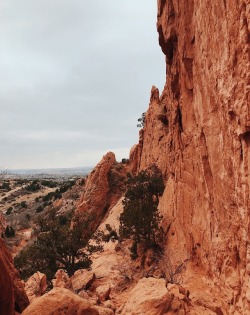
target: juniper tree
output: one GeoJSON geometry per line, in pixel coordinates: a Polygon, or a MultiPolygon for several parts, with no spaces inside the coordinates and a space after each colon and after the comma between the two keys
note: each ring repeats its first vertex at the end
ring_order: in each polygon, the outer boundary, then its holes
{"type": "Polygon", "coordinates": [[[145,120],[146,114],[147,113],[143,112],[140,118],[139,117],[137,121],[138,121],[137,127],[142,128],[145,126],[145,120]]]}
{"type": "Polygon", "coordinates": [[[164,190],[164,185],[162,177],[159,172],[153,171],[142,171],[137,176],[128,178],[127,185],[127,190],[123,202],[124,210],[120,217],[120,236],[123,238],[129,238],[133,240],[133,244],[130,249],[132,258],[137,258],[137,244],[142,243],[145,245],[145,249],[157,244],[161,235],[162,230],[159,225],[161,218],[158,209],[159,198],[162,194],[164,190]]]}
{"type": "Polygon", "coordinates": [[[45,273],[50,281],[58,269],[65,269],[71,277],[76,270],[90,267],[91,263],[90,254],[96,250],[100,250],[102,246],[96,245],[90,245],[89,242],[93,235],[92,231],[89,228],[89,218],[76,217],[73,223],[73,227],[70,227],[70,222],[61,219],[60,216],[56,217],[52,213],[49,217],[41,218],[38,222],[38,226],[40,231],[35,241],[30,245],[22,250],[19,255],[14,258],[15,266],[20,272],[22,278],[26,279],[31,276],[34,272],[39,271],[45,273]]]}

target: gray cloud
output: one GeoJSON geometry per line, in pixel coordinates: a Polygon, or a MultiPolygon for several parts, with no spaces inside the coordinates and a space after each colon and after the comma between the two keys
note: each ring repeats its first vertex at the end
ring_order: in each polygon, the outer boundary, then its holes
{"type": "Polygon", "coordinates": [[[156,1],[88,0],[52,0],[27,0],[19,1],[9,0],[0,4],[0,82],[1,86],[0,97],[0,167],[17,168],[86,166],[95,164],[106,151],[113,150],[119,159],[128,156],[129,148],[137,141],[138,131],[136,127],[137,119],[148,106],[150,90],[153,84],[162,89],[165,78],[164,57],[158,45],[158,37],[155,26],[156,20],[156,1]]]}

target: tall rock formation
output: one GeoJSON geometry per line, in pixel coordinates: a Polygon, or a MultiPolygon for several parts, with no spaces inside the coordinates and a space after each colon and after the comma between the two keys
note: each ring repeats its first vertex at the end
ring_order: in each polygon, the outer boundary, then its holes
{"type": "Polygon", "coordinates": [[[203,1],[195,0],[158,0],[158,18],[157,25],[160,46],[166,57],[166,83],[161,96],[156,88],[152,88],[149,108],[146,114],[145,126],[140,132],[140,143],[131,150],[130,160],[134,170],[138,171],[146,168],[155,163],[163,173],[166,180],[166,187],[160,206],[168,231],[168,246],[173,249],[180,259],[189,259],[208,276],[214,280],[215,286],[221,290],[224,301],[222,307],[232,314],[245,314],[250,311],[250,244],[249,240],[250,224],[250,131],[250,61],[249,56],[250,0],[232,0],[203,1]]]}
{"type": "Polygon", "coordinates": [[[121,163],[116,162],[116,159],[114,153],[108,152],[97,165],[89,175],[86,181],[85,188],[80,200],[77,210],[77,213],[82,214],[87,214],[93,218],[93,228],[96,229],[99,225],[107,212],[115,205],[121,196],[124,184],[124,180],[126,176],[126,170],[125,166],[121,163]]]}

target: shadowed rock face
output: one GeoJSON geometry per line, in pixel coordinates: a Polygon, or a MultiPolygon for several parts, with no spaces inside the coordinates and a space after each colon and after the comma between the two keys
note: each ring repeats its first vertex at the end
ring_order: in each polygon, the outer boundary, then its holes
{"type": "Polygon", "coordinates": [[[225,309],[229,304],[231,313],[249,311],[250,295],[250,249],[249,244],[250,174],[250,107],[249,86],[250,74],[249,47],[249,32],[250,6],[249,1],[241,0],[237,1],[159,0],[157,28],[159,33],[159,42],[163,52],[166,56],[166,84],[160,97],[155,87],[152,88],[150,105],[146,115],[145,126],[140,133],[140,143],[131,150],[131,162],[137,171],[147,168],[154,163],[160,168],[166,179],[166,189],[160,204],[166,226],[172,222],[168,236],[168,243],[182,259],[190,258],[218,283],[219,288],[224,288],[225,309]]]}
{"type": "Polygon", "coordinates": [[[22,311],[28,306],[29,302],[22,283],[18,276],[17,272],[14,267],[12,258],[4,243],[2,239],[0,239],[0,315],[11,315],[15,313],[15,310],[22,311]]]}

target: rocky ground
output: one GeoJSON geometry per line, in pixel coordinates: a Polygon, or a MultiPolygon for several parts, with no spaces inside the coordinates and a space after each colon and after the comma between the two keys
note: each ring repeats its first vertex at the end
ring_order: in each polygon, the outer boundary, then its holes
{"type": "MultiPolygon", "coordinates": [[[[182,271],[182,275],[176,283],[170,283],[163,277],[159,271],[162,265],[153,263],[149,253],[147,259],[147,265],[141,266],[140,259],[131,262],[129,250],[129,244],[121,244],[117,241],[111,241],[105,244],[103,252],[92,255],[93,263],[90,270],[79,270],[70,278],[65,271],[61,270],[57,272],[53,281],[53,290],[46,294],[46,278],[43,274],[37,273],[32,276],[26,283],[26,292],[30,300],[31,304],[22,314],[41,314],[47,314],[48,310],[60,315],[60,308],[66,308],[69,314],[73,314],[75,308],[87,310],[91,309],[92,314],[106,314],[139,315],[146,314],[150,315],[171,314],[182,314],[205,315],[224,314],[221,305],[222,301],[214,296],[216,290],[215,286],[207,282],[206,277],[197,279],[195,274],[198,268],[191,264],[185,266],[182,271]],[[49,304],[49,309],[43,309],[43,303],[49,304]]],[[[101,230],[107,224],[114,226],[118,225],[119,216],[122,210],[121,199],[113,208],[100,227],[101,230]]]]}
{"type": "MultiPolygon", "coordinates": [[[[202,314],[206,315],[223,314],[223,303],[220,298],[215,297],[216,288],[212,281],[208,281],[207,276],[196,278],[196,272],[203,272],[191,261],[185,261],[179,271],[172,260],[174,253],[169,258],[168,253],[156,259],[152,251],[148,251],[145,255],[143,264],[140,256],[137,260],[131,260],[129,249],[131,245],[130,241],[121,242],[116,240],[111,240],[107,243],[103,243],[103,251],[92,254],[92,262],[91,269],[86,270],[82,269],[76,271],[70,278],[64,270],[58,270],[53,279],[53,288],[50,287],[45,275],[38,271],[25,282],[25,290],[31,304],[22,314],[62,314],[62,309],[68,314],[74,314],[76,309],[91,314],[106,314],[139,315],[146,314],[150,315],[171,314],[191,314],[195,315],[202,314]]],[[[79,213],[88,205],[88,209],[99,217],[101,223],[97,229],[104,231],[107,224],[115,230],[119,230],[119,218],[123,208],[122,199],[122,189],[119,194],[117,188],[114,184],[114,180],[120,182],[124,173],[131,170],[128,164],[124,165],[117,163],[113,154],[109,152],[96,167],[87,179],[85,186],[75,186],[52,204],[58,206],[58,213],[64,213],[70,203],[68,198],[81,190],[81,197],[75,200],[74,205],[79,213]],[[115,175],[110,181],[110,174],[115,175]]],[[[25,233],[29,233],[29,229],[25,233]]]]}

